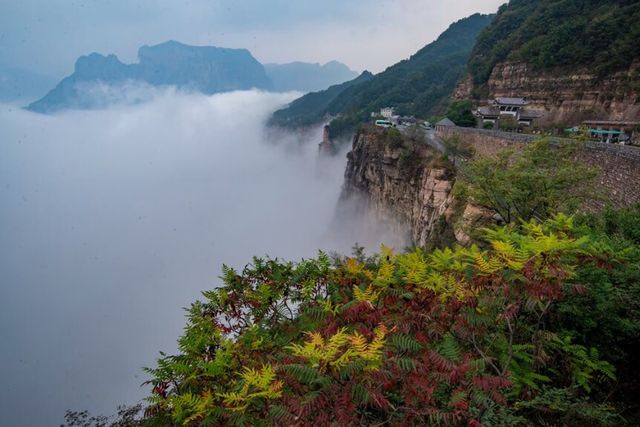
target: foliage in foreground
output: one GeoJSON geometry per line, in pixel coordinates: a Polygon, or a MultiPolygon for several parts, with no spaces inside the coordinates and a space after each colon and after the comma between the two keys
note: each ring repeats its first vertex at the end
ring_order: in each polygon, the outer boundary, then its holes
{"type": "Polygon", "coordinates": [[[626,251],[575,226],[572,218],[559,214],[541,224],[533,221],[486,232],[486,250],[476,247],[396,254],[386,247],[375,258],[358,257],[332,260],[326,254],[296,264],[270,259],[256,259],[241,272],[224,267],[224,287],[204,292],[205,301],[194,303],[189,311],[189,321],[179,342],[180,355],[162,357],[151,370],[153,394],[148,400],[146,425],[445,425],[496,426],[541,424],[552,425],[609,425],[621,421],[610,405],[593,400],[615,376],[613,366],[602,358],[602,350],[588,345],[564,330],[547,326],[547,318],[564,299],[590,293],[589,284],[577,280],[584,267],[607,272],[612,265],[625,261],[626,251]]]}

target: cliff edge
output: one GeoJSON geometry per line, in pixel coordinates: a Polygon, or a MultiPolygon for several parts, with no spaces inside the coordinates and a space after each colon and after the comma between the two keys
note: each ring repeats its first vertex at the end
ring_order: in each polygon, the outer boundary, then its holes
{"type": "Polygon", "coordinates": [[[380,223],[390,231],[407,236],[411,243],[420,246],[426,246],[442,238],[443,229],[453,213],[453,199],[451,192],[455,179],[455,173],[451,166],[441,158],[441,154],[430,147],[420,139],[420,135],[403,135],[395,129],[383,129],[365,125],[358,131],[353,140],[352,151],[349,153],[341,202],[343,204],[356,200],[359,205],[362,221],[380,223]]]}

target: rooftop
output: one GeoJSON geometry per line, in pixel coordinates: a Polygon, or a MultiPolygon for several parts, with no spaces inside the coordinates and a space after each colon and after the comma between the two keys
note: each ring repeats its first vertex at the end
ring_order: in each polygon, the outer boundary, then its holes
{"type": "Polygon", "coordinates": [[[544,115],[542,112],[538,111],[530,110],[526,110],[524,109],[520,111],[520,113],[519,117],[522,119],[534,119],[543,117],[544,115]]]}
{"type": "Polygon", "coordinates": [[[436,126],[456,126],[456,124],[448,118],[445,118],[436,123],[436,126]]]}
{"type": "Polygon", "coordinates": [[[482,116],[494,116],[496,117],[500,115],[500,111],[498,108],[487,106],[483,106],[478,108],[477,113],[482,116]]]}
{"type": "Polygon", "coordinates": [[[522,106],[528,105],[528,103],[524,98],[508,97],[498,97],[496,98],[495,99],[495,103],[501,105],[522,106]]]}

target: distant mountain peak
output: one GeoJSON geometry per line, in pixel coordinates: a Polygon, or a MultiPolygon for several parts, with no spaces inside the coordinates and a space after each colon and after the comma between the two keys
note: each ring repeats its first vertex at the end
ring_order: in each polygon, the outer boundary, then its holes
{"type": "Polygon", "coordinates": [[[88,83],[119,84],[128,81],[135,81],[154,86],[175,86],[182,89],[210,94],[238,90],[245,90],[255,88],[271,90],[272,84],[263,67],[246,49],[231,49],[208,46],[192,46],[172,40],[152,46],[144,45],[138,51],[139,63],[124,64],[114,54],[104,55],[95,52],[81,57],[76,61],[74,73],[63,80],[43,98],[26,107],[31,110],[44,113],[69,108],[91,108],[104,106],[104,100],[97,100],[93,104],[84,92],[88,83]]]}
{"type": "Polygon", "coordinates": [[[103,74],[106,72],[112,71],[116,69],[123,70],[127,66],[119,60],[115,54],[104,55],[94,52],[93,53],[79,57],[76,62],[74,68],[76,74],[88,76],[96,72],[103,74]]]}
{"type": "Polygon", "coordinates": [[[102,108],[109,103],[98,99],[94,104],[86,91],[91,84],[120,85],[126,82],[139,82],[153,86],[174,86],[180,89],[208,94],[256,88],[266,90],[288,91],[292,90],[305,92],[325,89],[332,85],[353,79],[358,74],[340,62],[331,61],[323,65],[298,62],[287,64],[270,64],[264,66],[246,49],[188,45],[175,40],[170,40],[154,45],[144,45],[138,49],[138,63],[124,64],[113,54],[104,55],[95,52],[79,57],[75,64],[74,73],[61,81],[56,87],[39,100],[26,107],[33,111],[46,113],[68,108],[102,108]]]}

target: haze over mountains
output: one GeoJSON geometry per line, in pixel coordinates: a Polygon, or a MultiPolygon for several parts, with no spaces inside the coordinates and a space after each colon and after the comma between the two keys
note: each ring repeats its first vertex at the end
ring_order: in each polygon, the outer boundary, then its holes
{"type": "Polygon", "coordinates": [[[48,113],[64,109],[84,109],[101,108],[116,100],[135,102],[144,100],[145,95],[131,90],[132,81],[138,89],[141,84],[153,87],[174,86],[179,89],[208,95],[238,90],[260,89],[270,91],[306,91],[323,89],[331,85],[351,79],[357,75],[345,65],[334,61],[324,65],[307,63],[271,64],[264,66],[246,49],[233,49],[208,46],[191,46],[173,40],[158,45],[141,47],[138,52],[139,63],[125,64],[114,55],[103,55],[96,53],[81,57],[76,61],[74,73],[64,79],[44,97],[30,104],[27,108],[35,112],[48,113]]]}
{"type": "Polygon", "coordinates": [[[17,67],[0,64],[0,101],[4,102],[19,101],[33,99],[45,93],[55,85],[55,80],[48,76],[17,67]]]}
{"type": "Polygon", "coordinates": [[[637,121],[640,113],[637,104],[640,75],[638,60],[640,56],[640,3],[610,0],[580,2],[571,0],[513,1],[501,6],[496,15],[476,14],[454,23],[437,39],[408,58],[393,65],[375,76],[365,74],[356,79],[319,92],[306,94],[272,115],[271,124],[285,128],[305,127],[329,121],[329,137],[336,138],[350,136],[360,123],[368,120],[371,112],[393,106],[398,114],[428,118],[445,114],[447,103],[453,100],[485,100],[497,97],[524,97],[540,111],[544,111],[544,118],[539,123],[563,123],[570,127],[583,121],[609,117],[618,120],[637,121]]]}
{"type": "Polygon", "coordinates": [[[358,73],[350,69],[345,65],[336,61],[331,61],[323,65],[300,62],[294,62],[286,64],[264,64],[267,75],[271,78],[275,91],[293,91],[310,92],[323,90],[333,85],[351,80],[358,76],[358,73]]]}
{"type": "Polygon", "coordinates": [[[354,81],[335,86],[321,92],[308,94],[294,101],[286,108],[275,112],[270,122],[275,125],[293,128],[318,123],[325,117],[340,117],[331,121],[330,128],[333,137],[349,134],[361,122],[367,119],[370,113],[384,107],[394,106],[400,114],[411,114],[426,117],[436,113],[450,95],[459,79],[463,76],[469,56],[472,51],[477,37],[494,19],[495,15],[474,14],[453,24],[433,42],[425,46],[409,58],[391,66],[377,75],[364,74],[354,81]]]}

